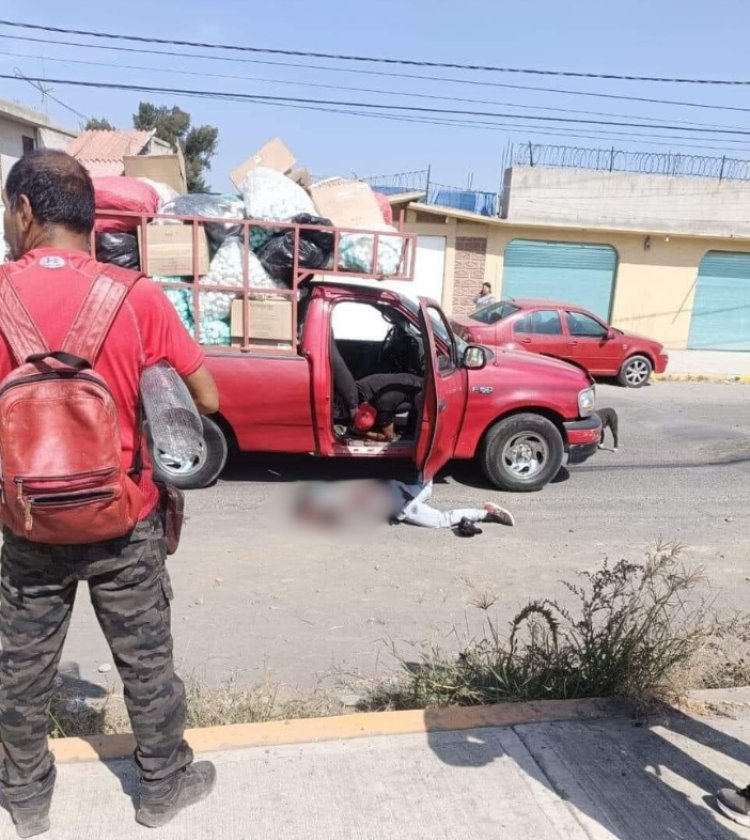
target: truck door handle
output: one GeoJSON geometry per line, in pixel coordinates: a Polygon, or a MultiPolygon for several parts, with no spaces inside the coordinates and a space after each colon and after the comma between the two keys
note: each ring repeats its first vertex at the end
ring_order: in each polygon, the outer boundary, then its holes
{"type": "Polygon", "coordinates": [[[532,339],[530,338],[523,338],[522,340],[521,338],[521,343],[528,344],[532,343],[532,339]]]}
{"type": "Polygon", "coordinates": [[[570,344],[573,346],[579,345],[577,344],[580,343],[576,340],[571,340],[570,344]]]}

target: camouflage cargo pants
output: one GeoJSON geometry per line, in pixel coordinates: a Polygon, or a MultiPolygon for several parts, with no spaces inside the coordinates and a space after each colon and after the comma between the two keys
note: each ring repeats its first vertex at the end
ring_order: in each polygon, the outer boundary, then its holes
{"type": "Polygon", "coordinates": [[[0,572],[0,734],[6,755],[0,771],[0,785],[9,800],[22,799],[45,792],[54,781],[53,758],[47,747],[48,708],[79,581],[87,580],[91,599],[124,685],[124,697],[137,743],[135,758],[145,784],[155,789],[192,761],[192,753],[183,738],[185,719],[185,693],[182,681],[174,674],[170,617],[171,586],[165,563],[166,556],[160,519],[155,515],[140,523],[129,536],[107,542],[77,546],[52,546],[33,544],[9,534],[4,535],[0,572]]]}

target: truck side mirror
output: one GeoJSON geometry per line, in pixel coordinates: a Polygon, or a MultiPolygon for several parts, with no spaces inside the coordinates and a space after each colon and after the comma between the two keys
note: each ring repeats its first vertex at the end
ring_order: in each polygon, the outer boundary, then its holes
{"type": "Polygon", "coordinates": [[[465,348],[463,359],[463,366],[468,369],[475,370],[481,370],[487,365],[487,353],[483,347],[476,345],[470,345],[465,348]]]}

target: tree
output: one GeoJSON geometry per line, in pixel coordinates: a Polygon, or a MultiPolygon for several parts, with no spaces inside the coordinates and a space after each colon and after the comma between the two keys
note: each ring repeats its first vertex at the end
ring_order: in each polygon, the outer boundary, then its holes
{"type": "Polygon", "coordinates": [[[157,106],[148,102],[140,102],[138,112],[133,116],[134,127],[139,130],[149,130],[156,129],[156,136],[174,147],[180,147],[184,155],[188,190],[192,192],[206,192],[209,188],[204,178],[204,171],[210,168],[211,158],[215,155],[218,143],[218,129],[210,125],[192,126],[190,114],[177,107],[157,106]]]}
{"type": "Polygon", "coordinates": [[[85,125],[85,130],[106,130],[110,131],[115,130],[114,126],[105,118],[90,118],[85,125]]]}

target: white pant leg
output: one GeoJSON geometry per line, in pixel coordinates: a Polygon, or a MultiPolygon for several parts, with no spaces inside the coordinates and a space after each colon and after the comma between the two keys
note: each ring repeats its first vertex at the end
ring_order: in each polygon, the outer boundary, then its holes
{"type": "Polygon", "coordinates": [[[458,524],[462,518],[466,518],[473,522],[483,521],[487,515],[486,511],[478,509],[456,509],[448,511],[440,511],[425,503],[415,499],[405,507],[400,519],[414,525],[431,528],[451,528],[458,524]]]}

